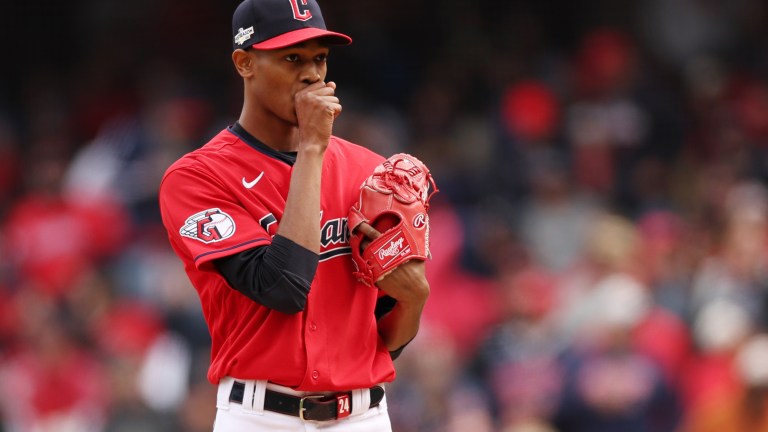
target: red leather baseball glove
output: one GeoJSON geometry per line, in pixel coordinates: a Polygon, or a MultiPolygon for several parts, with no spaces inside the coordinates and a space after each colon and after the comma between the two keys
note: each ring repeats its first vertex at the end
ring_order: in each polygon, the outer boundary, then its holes
{"type": "Polygon", "coordinates": [[[357,268],[354,276],[367,285],[372,286],[400,265],[412,259],[425,260],[429,255],[429,218],[427,213],[431,196],[438,191],[429,169],[418,159],[408,154],[399,153],[392,156],[380,164],[361,186],[359,200],[351,207],[348,217],[348,225],[351,237],[352,256],[357,268]],[[357,229],[364,221],[382,233],[377,239],[370,239],[357,229]],[[371,244],[364,245],[369,239],[371,244]]]}

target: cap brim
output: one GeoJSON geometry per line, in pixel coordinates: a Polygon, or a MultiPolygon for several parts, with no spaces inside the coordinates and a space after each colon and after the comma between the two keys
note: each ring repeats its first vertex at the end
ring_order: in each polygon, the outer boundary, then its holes
{"type": "Polygon", "coordinates": [[[312,27],[308,27],[281,34],[251,46],[255,49],[264,50],[278,49],[283,48],[312,39],[321,38],[334,45],[347,45],[351,44],[352,40],[349,36],[339,33],[312,27]]]}

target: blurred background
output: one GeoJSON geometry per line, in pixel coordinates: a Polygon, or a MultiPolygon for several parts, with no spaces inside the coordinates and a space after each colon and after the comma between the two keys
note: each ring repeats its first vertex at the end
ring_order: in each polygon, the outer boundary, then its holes
{"type": "MultiPolygon", "coordinates": [[[[396,362],[399,376],[387,392],[395,432],[768,431],[768,4],[763,0],[522,0],[479,2],[445,0],[440,2],[323,0],[321,4],[328,27],[352,35],[355,44],[331,51],[329,79],[336,81],[344,109],[333,133],[388,155],[401,150],[416,154],[432,169],[440,190],[431,207],[433,259],[427,264],[432,290],[420,334],[396,362]]],[[[242,90],[230,60],[230,16],[238,1],[172,0],[44,0],[2,3],[0,13],[0,189],[0,405],[0,432],[52,432],[211,431],[216,391],[205,379],[210,343],[196,295],[168,244],[156,203],[158,182],[169,163],[200,145],[239,116],[242,90]]]]}

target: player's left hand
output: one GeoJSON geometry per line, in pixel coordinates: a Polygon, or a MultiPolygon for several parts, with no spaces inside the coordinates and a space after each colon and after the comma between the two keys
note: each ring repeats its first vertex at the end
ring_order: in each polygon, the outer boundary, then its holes
{"type": "MultiPolygon", "coordinates": [[[[430,257],[429,244],[429,219],[427,214],[431,196],[437,192],[437,187],[427,167],[414,156],[404,153],[398,153],[381,162],[361,185],[358,199],[352,204],[347,218],[352,256],[356,268],[353,276],[366,285],[382,287],[377,283],[388,277],[390,272],[409,261],[425,261],[430,257]]],[[[417,283],[420,275],[412,275],[412,286],[427,286],[426,282],[417,283]]]]}
{"type": "MultiPolygon", "coordinates": [[[[410,260],[398,266],[376,283],[377,287],[399,302],[408,305],[423,307],[429,295],[430,287],[426,277],[426,268],[425,261],[421,260],[410,260]]],[[[355,229],[360,231],[368,240],[363,240],[362,245],[363,249],[368,246],[369,242],[382,234],[372,226],[365,222],[363,222],[355,229]]]]}

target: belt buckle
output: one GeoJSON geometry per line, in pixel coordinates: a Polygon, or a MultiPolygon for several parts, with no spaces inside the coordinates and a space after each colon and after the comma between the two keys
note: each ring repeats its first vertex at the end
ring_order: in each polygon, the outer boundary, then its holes
{"type": "Polygon", "coordinates": [[[307,408],[304,407],[304,404],[307,399],[322,399],[326,397],[323,395],[309,395],[307,396],[301,397],[299,404],[299,417],[302,421],[306,421],[308,420],[304,418],[304,412],[307,408]]]}

